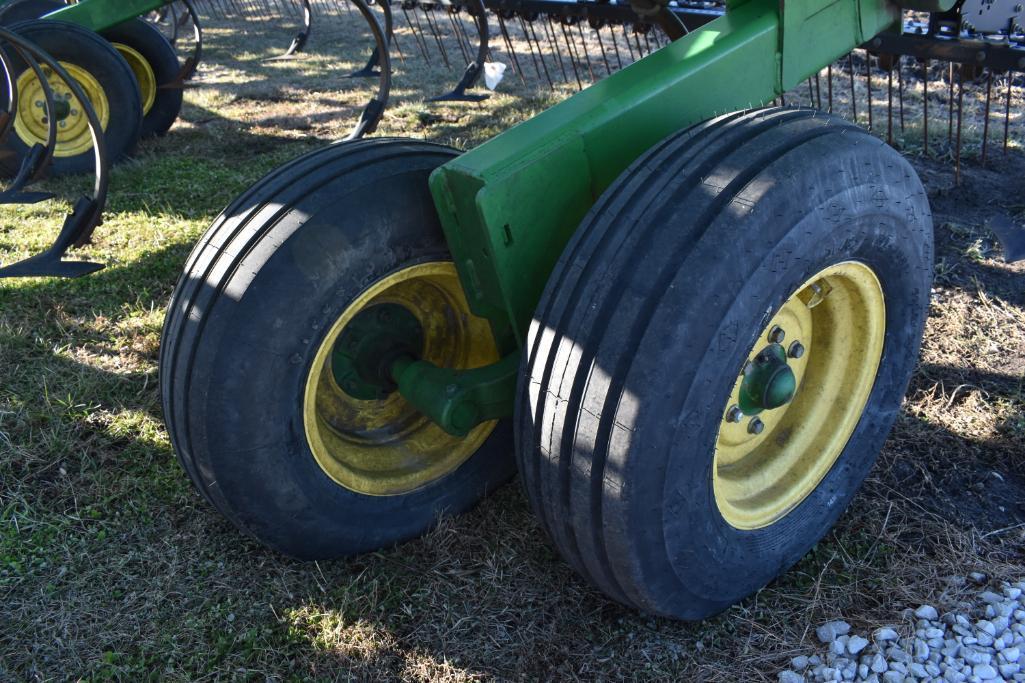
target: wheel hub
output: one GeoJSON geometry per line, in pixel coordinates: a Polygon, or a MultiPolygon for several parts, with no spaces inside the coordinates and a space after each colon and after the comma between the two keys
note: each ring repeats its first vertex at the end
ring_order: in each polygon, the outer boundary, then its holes
{"type": "Polygon", "coordinates": [[[717,434],[713,467],[713,490],[718,509],[728,524],[740,529],[759,529],[774,523],[800,504],[818,485],[835,463],[858,423],[871,392],[882,353],[885,328],[885,306],[881,286],[869,266],[851,260],[824,269],[800,286],[784,303],[761,332],[736,379],[717,434]]]}
{"type": "Polygon", "coordinates": [[[414,314],[400,304],[383,303],[366,308],[358,313],[340,334],[332,356],[332,371],[339,387],[352,397],[363,400],[382,400],[398,389],[392,374],[392,365],[401,358],[419,359],[423,354],[424,338],[423,328],[414,314]]]}
{"type": "MultiPolygon", "coordinates": [[[[54,111],[52,115],[57,125],[57,143],[54,150],[54,157],[68,157],[83,153],[92,148],[92,135],[84,109],[67,84],[44,65],[41,70],[53,94],[54,111]]],[[[17,79],[19,99],[14,127],[17,134],[26,145],[46,145],[48,138],[51,113],[47,109],[45,89],[33,70],[28,68],[17,79]]],[[[90,102],[104,131],[109,123],[110,109],[108,101],[101,85],[88,71],[74,64],[60,62],[64,69],[79,85],[90,102]]]]}

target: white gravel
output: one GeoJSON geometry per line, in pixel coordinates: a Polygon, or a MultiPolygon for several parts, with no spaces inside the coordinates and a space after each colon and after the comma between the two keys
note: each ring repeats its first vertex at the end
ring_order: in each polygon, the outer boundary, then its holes
{"type": "MultiPolygon", "coordinates": [[[[973,609],[966,613],[948,612],[941,615],[933,605],[921,605],[910,614],[914,627],[913,633],[902,633],[899,627],[884,626],[865,636],[852,632],[850,624],[840,620],[824,623],[816,628],[816,636],[822,644],[822,652],[794,657],[789,668],[778,673],[779,683],[807,683],[825,681],[867,681],[871,683],[902,683],[926,681],[941,683],[981,683],[993,681],[1025,681],[1025,581],[1014,584],[1002,584],[999,590],[987,590],[978,594],[973,609]]],[[[985,578],[972,575],[970,579],[979,582],[985,578]]]]}

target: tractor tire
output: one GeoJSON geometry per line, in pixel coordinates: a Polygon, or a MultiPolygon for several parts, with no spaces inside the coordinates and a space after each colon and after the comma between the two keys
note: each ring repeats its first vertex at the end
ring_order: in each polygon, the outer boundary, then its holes
{"type": "Polygon", "coordinates": [[[635,162],[601,196],[565,250],[548,283],[529,330],[515,416],[519,469],[532,507],[558,550],[583,577],[618,602],[655,614],[684,619],[708,618],[761,588],[799,560],[837,521],[871,468],[897,414],[917,358],[929,298],[933,255],[932,221],[927,196],[914,170],[898,153],[859,127],[811,110],[772,108],[722,116],[665,139],[635,162]]]}
{"type": "Polygon", "coordinates": [[[476,367],[499,358],[488,323],[470,314],[428,190],[428,174],[457,154],[450,148],[418,141],[375,139],[332,145],[299,158],[265,177],[226,209],[195,248],[171,299],[163,332],[159,370],[165,420],[180,461],[199,491],[236,526],[275,550],[300,559],[325,559],[370,551],[422,534],[436,525],[441,515],[465,511],[514,475],[509,421],[482,424],[463,438],[451,437],[410,407],[397,393],[373,400],[357,400],[340,388],[331,364],[337,341],[354,315],[382,301],[403,306],[425,325],[424,357],[451,368],[476,367]]]}
{"type": "Polygon", "coordinates": [[[181,64],[173,47],[158,29],[138,17],[101,32],[102,36],[111,42],[128,63],[136,77],[140,90],[143,114],[141,137],[146,138],[164,135],[178,118],[183,104],[183,89],[176,81],[180,75],[181,64]]]}
{"type": "Polygon", "coordinates": [[[66,6],[63,2],[56,0],[13,0],[0,7],[0,26],[7,27],[19,22],[37,19],[48,13],[58,10],[66,6]]]}
{"type": "MultiPolygon", "coordinates": [[[[65,67],[86,93],[102,124],[109,160],[115,161],[131,155],[139,139],[142,117],[140,91],[130,67],[110,43],[95,33],[70,23],[50,20],[33,20],[12,25],[11,29],[36,44],[65,67]]],[[[24,157],[35,144],[45,144],[47,135],[46,111],[40,104],[42,87],[34,73],[24,61],[12,54],[13,67],[12,80],[19,89],[19,102],[12,131],[0,145],[0,173],[9,177],[17,173],[24,157]]],[[[58,131],[56,147],[49,171],[52,176],[92,172],[96,165],[91,133],[84,113],[71,98],[70,108],[58,131]]],[[[70,97],[69,89],[59,78],[51,77],[50,83],[55,92],[70,97]]]]}

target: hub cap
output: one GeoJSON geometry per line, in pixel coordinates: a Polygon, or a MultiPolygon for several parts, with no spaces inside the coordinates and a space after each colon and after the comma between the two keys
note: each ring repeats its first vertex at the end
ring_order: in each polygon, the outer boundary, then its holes
{"type": "Polygon", "coordinates": [[[815,489],[838,458],[859,421],[872,389],[883,349],[885,326],[885,304],[879,281],[867,265],[851,261],[828,267],[809,279],[790,296],[761,333],[733,387],[717,437],[713,467],[713,491],[719,511],[731,526],[748,530],[766,527],[789,513],[815,489]]]}
{"type": "MultiPolygon", "coordinates": [[[[54,157],[66,157],[78,155],[91,149],[93,145],[92,137],[87,118],[79,101],[75,98],[67,84],[46,66],[41,64],[41,69],[54,94],[57,125],[57,142],[54,152],[54,157]]],[[[46,144],[48,138],[49,122],[44,88],[33,70],[27,69],[18,77],[17,84],[19,97],[17,114],[14,126],[15,132],[26,145],[46,144]]],[[[110,116],[109,104],[102,86],[89,72],[74,64],[61,62],[62,66],[80,86],[93,106],[102,127],[106,131],[110,116]]]]}
{"type": "Polygon", "coordinates": [[[372,369],[355,366],[350,362],[358,345],[374,341],[369,337],[380,331],[382,325],[408,332],[410,346],[420,357],[441,367],[465,369],[488,365],[500,359],[488,322],[471,314],[452,262],[433,262],[407,267],[381,279],[358,296],[337,319],[318,350],[306,386],[303,410],[307,440],[318,465],[337,483],[355,492],[370,495],[396,495],[415,490],[456,469],[478,449],[494,429],[495,422],[482,423],[463,438],[452,437],[412,407],[394,390],[382,391],[372,369]]]}

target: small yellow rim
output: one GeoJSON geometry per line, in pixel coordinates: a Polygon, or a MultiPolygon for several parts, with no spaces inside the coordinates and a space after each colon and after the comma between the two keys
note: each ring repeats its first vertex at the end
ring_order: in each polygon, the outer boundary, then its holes
{"type": "Polygon", "coordinates": [[[481,447],[496,425],[494,421],[479,425],[463,438],[451,436],[408,404],[396,391],[383,400],[359,400],[345,393],[336,383],[331,367],[332,352],[343,330],[360,311],[381,303],[400,304],[416,316],[424,332],[423,358],[441,367],[463,369],[485,366],[500,359],[488,322],[471,314],[453,262],[430,262],[407,267],[384,277],[363,291],[335,321],[319,348],[306,381],[303,409],[305,432],[312,454],[323,471],[339,485],[363,495],[403,495],[426,485],[455,470],[481,447]]]}
{"type": "MultiPolygon", "coordinates": [[[[58,108],[66,108],[66,113],[58,118],[56,143],[54,157],[70,157],[89,151],[93,146],[92,136],[85,111],[66,83],[43,64],[41,69],[53,92],[58,108]]],[[[19,98],[14,127],[16,133],[26,145],[47,144],[49,128],[44,87],[32,69],[27,69],[18,77],[16,85],[19,98]]],[[[97,79],[84,69],[74,64],[59,62],[62,66],[79,85],[92,105],[101,124],[101,129],[106,130],[110,116],[110,107],[104,90],[97,79]]]]}
{"type": "Polygon", "coordinates": [[[765,428],[754,434],[750,425],[755,416],[743,416],[738,422],[731,409],[738,405],[744,370],[734,384],[717,436],[713,467],[713,492],[720,514],[733,527],[746,530],[765,528],[785,516],[813,492],[835,463],[856,428],[871,393],[883,351],[885,328],[885,304],[882,289],[873,271],[864,263],[848,261],[825,268],[806,281],[792,294],[765,327],[748,355],[747,364],[770,343],[770,336],[778,328],[786,334],[781,344],[789,350],[796,340],[805,348],[802,356],[787,361],[797,380],[797,390],[792,400],[784,406],[757,414],[765,428]]]}
{"type": "Polygon", "coordinates": [[[155,102],[158,87],[155,73],[149,62],[140,52],[125,44],[119,43],[112,43],[113,47],[117,50],[126,61],[134,75],[140,91],[143,115],[148,114],[155,102]]]}

